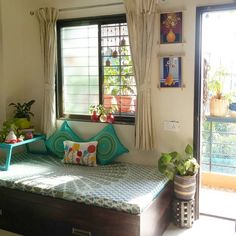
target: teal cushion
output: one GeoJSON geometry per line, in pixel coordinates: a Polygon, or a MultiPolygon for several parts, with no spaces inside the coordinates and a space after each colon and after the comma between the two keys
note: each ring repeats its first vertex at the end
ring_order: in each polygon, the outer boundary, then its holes
{"type": "Polygon", "coordinates": [[[62,159],[63,157],[64,159],[64,146],[63,142],[67,140],[81,142],[83,141],[70,127],[67,122],[68,121],[64,121],[60,128],[53,133],[46,141],[46,146],[49,152],[62,159]]]}
{"type": "Polygon", "coordinates": [[[108,125],[96,135],[89,140],[90,141],[98,141],[97,152],[97,160],[99,164],[109,164],[119,156],[129,151],[120,141],[116,134],[115,130],[112,124],[108,125]]]}

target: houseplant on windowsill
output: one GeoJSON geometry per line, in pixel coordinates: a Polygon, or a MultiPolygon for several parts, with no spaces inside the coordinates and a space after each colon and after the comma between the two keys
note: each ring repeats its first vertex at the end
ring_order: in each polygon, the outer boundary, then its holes
{"type": "Polygon", "coordinates": [[[31,111],[31,107],[35,102],[35,100],[30,100],[29,102],[19,103],[10,103],[9,106],[13,106],[15,108],[14,113],[14,118],[16,118],[15,125],[19,127],[21,129],[25,129],[30,128],[31,124],[30,122],[31,116],[35,116],[34,115],[31,111]]]}
{"type": "Polygon", "coordinates": [[[213,116],[217,116],[222,117],[226,116],[228,112],[228,108],[229,104],[230,93],[224,94],[223,89],[223,85],[225,81],[225,78],[228,74],[224,68],[219,66],[213,74],[209,79],[208,86],[208,92],[209,90],[211,96],[210,99],[210,115],[213,116]]]}
{"type": "Polygon", "coordinates": [[[196,187],[196,175],[198,171],[199,167],[199,165],[196,160],[193,156],[193,150],[192,146],[188,144],[185,149],[185,155],[182,155],[176,151],[168,153],[162,153],[160,158],[158,162],[158,168],[160,172],[167,176],[170,180],[174,181],[174,192],[176,197],[180,199],[186,200],[190,200],[194,198],[196,187]]]}

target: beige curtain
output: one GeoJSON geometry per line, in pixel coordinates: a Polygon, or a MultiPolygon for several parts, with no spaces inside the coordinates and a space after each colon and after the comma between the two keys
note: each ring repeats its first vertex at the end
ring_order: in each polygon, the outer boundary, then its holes
{"type": "Polygon", "coordinates": [[[124,0],[128,25],[130,42],[131,46],[132,58],[134,67],[137,90],[136,124],[135,131],[135,147],[140,150],[151,150],[154,148],[153,131],[152,111],[151,102],[151,81],[152,61],[152,56],[154,51],[155,41],[155,32],[157,12],[157,0],[124,0]]]}
{"type": "Polygon", "coordinates": [[[53,8],[40,8],[36,13],[39,22],[40,30],[40,38],[42,50],[44,70],[44,91],[43,98],[42,119],[41,128],[44,133],[48,136],[54,131],[56,123],[55,95],[55,83],[56,61],[56,23],[58,16],[58,10],[53,8]]]}

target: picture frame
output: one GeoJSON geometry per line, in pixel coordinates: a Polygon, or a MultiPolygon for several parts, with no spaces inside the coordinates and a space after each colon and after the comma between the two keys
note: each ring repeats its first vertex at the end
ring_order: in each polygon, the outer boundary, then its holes
{"type": "Polygon", "coordinates": [[[182,87],[182,58],[179,56],[165,56],[160,58],[160,85],[157,87],[164,88],[177,88],[182,87]]]}
{"type": "Polygon", "coordinates": [[[176,12],[162,13],[160,15],[160,43],[163,44],[178,43],[182,43],[182,29],[183,13],[180,11],[176,12]]]}

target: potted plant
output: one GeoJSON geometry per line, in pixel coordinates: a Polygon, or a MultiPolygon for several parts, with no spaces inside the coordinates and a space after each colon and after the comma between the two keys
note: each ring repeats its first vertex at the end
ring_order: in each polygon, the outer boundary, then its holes
{"type": "Polygon", "coordinates": [[[213,116],[218,116],[222,117],[226,116],[228,112],[229,100],[229,95],[225,94],[223,96],[223,83],[225,78],[228,74],[223,67],[220,67],[216,69],[216,70],[213,74],[208,83],[208,89],[211,94],[210,101],[210,115],[213,116]]]}
{"type": "Polygon", "coordinates": [[[10,103],[9,106],[13,106],[15,108],[14,113],[14,118],[17,118],[15,122],[15,125],[22,129],[26,129],[30,127],[31,124],[30,121],[31,116],[35,116],[34,115],[31,111],[31,107],[35,102],[35,100],[30,100],[29,102],[25,102],[21,104],[22,103],[10,103]]]}
{"type": "Polygon", "coordinates": [[[192,146],[188,144],[185,149],[185,155],[182,155],[176,151],[168,153],[162,153],[160,158],[158,162],[158,168],[160,172],[167,176],[170,180],[174,181],[174,192],[176,197],[180,199],[186,200],[190,200],[194,198],[196,186],[196,175],[198,171],[199,167],[199,165],[196,160],[193,156],[193,150],[192,146]]]}
{"type": "Polygon", "coordinates": [[[115,109],[114,109],[113,105],[111,108],[107,108],[103,105],[99,104],[100,105],[90,105],[89,110],[90,115],[91,113],[91,120],[95,122],[99,121],[104,122],[113,123],[114,121],[114,117],[112,113],[113,113],[115,109]]]}

